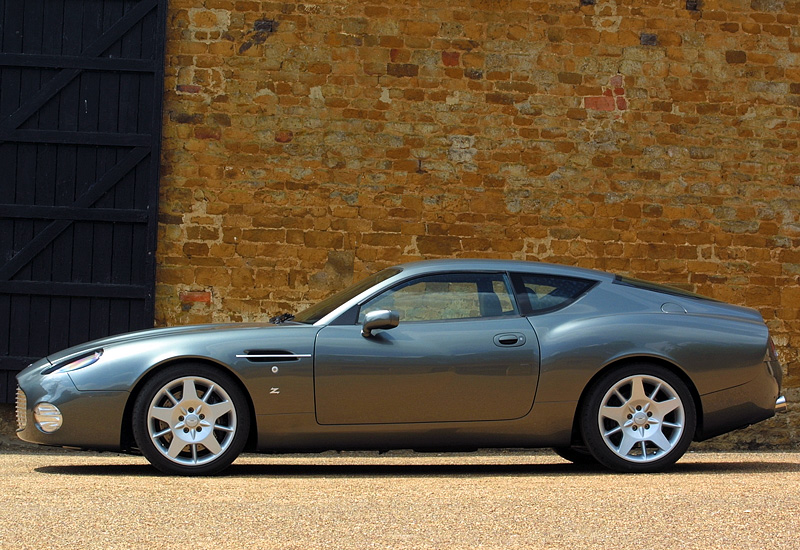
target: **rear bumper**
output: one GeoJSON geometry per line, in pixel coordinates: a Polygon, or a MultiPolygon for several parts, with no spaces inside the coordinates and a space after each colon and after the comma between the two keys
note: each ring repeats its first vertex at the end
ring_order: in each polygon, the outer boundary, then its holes
{"type": "Polygon", "coordinates": [[[773,373],[773,369],[768,363],[767,368],[759,368],[759,374],[753,379],[745,384],[701,396],[702,416],[695,439],[700,441],[763,421],[786,409],[786,402],[784,397],[780,395],[780,382],[773,373]]]}

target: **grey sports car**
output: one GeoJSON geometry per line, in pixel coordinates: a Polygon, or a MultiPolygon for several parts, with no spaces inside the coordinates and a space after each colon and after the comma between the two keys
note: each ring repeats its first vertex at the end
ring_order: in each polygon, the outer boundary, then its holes
{"type": "Polygon", "coordinates": [[[264,324],[234,324],[162,328],[109,337],[72,348],[39,360],[18,375],[17,408],[19,438],[39,444],[142,453],[156,468],[171,474],[206,475],[222,471],[244,450],[266,452],[313,452],[327,450],[470,450],[499,447],[551,447],[571,462],[596,462],[620,472],[650,472],[664,469],[682,456],[692,440],[706,439],[768,418],[787,407],[781,393],[782,369],[765,323],[757,311],[714,301],[685,291],[597,271],[529,262],[473,260],[415,262],[386,269],[295,315],[284,314],[264,324]]]}

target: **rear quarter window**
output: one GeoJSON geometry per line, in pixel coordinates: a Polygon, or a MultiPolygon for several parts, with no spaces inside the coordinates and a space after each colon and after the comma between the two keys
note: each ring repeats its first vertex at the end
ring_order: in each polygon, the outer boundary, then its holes
{"type": "Polygon", "coordinates": [[[522,274],[513,274],[512,279],[522,308],[529,314],[540,314],[555,311],[569,305],[590,290],[598,282],[586,279],[540,274],[522,274]]]}

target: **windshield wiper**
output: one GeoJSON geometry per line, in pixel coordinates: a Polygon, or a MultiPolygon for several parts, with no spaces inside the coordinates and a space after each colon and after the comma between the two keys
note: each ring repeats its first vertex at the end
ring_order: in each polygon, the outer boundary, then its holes
{"type": "Polygon", "coordinates": [[[273,317],[269,319],[269,322],[273,324],[280,324],[291,320],[295,317],[293,314],[285,313],[278,316],[273,317]]]}

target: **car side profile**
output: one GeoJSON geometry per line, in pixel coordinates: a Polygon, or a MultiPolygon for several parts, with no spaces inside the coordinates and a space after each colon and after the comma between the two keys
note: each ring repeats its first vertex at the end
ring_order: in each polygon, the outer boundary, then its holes
{"type": "Polygon", "coordinates": [[[208,475],[223,471],[243,450],[266,453],[408,449],[428,451],[550,447],[572,462],[596,462],[619,472],[659,472],[679,459],[693,440],[702,440],[767,419],[787,407],[781,394],[782,368],[760,313],[668,287],[593,270],[531,262],[480,260],[448,260],[409,263],[384,270],[295,315],[285,314],[262,324],[228,324],[151,329],[97,340],[45,357],[18,374],[17,411],[19,438],[38,444],[141,453],[160,471],[182,475],[208,475]]]}

